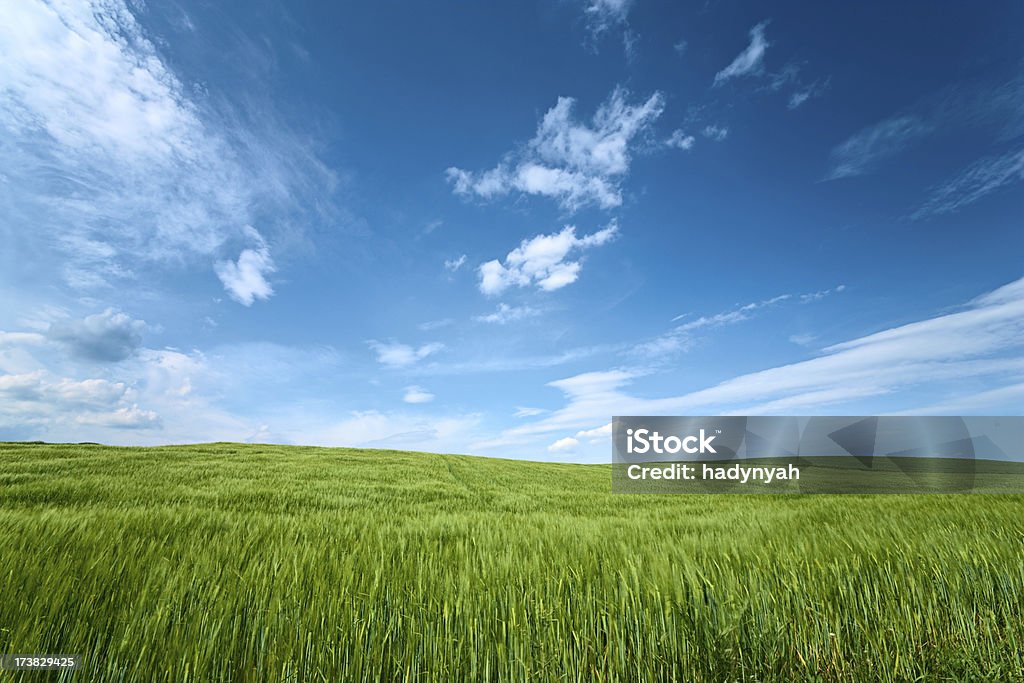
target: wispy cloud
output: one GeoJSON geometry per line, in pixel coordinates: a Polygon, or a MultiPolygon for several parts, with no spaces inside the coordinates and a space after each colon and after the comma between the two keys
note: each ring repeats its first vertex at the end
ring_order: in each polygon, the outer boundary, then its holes
{"type": "Polygon", "coordinates": [[[411,404],[419,404],[428,403],[434,400],[435,395],[419,386],[413,385],[405,388],[403,396],[403,402],[411,404]]]}
{"type": "Polygon", "coordinates": [[[465,263],[468,257],[462,253],[459,257],[452,259],[445,260],[444,265],[445,270],[452,272],[457,272],[465,263]]]}
{"type": "Polygon", "coordinates": [[[817,335],[807,333],[793,334],[789,338],[790,342],[800,346],[808,346],[817,340],[817,335]]]}
{"type": "MultiPolygon", "coordinates": [[[[55,247],[64,283],[78,291],[114,285],[141,278],[157,264],[169,267],[219,256],[227,241],[246,238],[248,227],[262,221],[266,230],[271,228],[273,207],[298,213],[310,192],[319,193],[318,206],[327,207],[335,178],[278,120],[261,127],[240,125],[252,118],[218,111],[209,96],[185,83],[171,68],[136,19],[130,6],[120,0],[47,3],[28,0],[11,4],[0,27],[0,138],[0,173],[6,179],[0,197],[9,220],[23,224],[22,236],[47,235],[37,246],[40,254],[55,247]]],[[[228,279],[259,284],[248,275],[267,272],[269,247],[265,244],[240,257],[228,279]]],[[[270,288],[241,288],[240,301],[270,294],[270,288]]],[[[260,116],[273,116],[265,107],[260,116]]]]}
{"type": "MultiPolygon", "coordinates": [[[[822,299],[831,294],[843,291],[846,286],[840,285],[837,287],[806,294],[782,294],[771,298],[745,304],[711,315],[704,315],[677,325],[670,330],[653,338],[630,347],[629,354],[655,360],[664,360],[676,354],[690,350],[698,340],[698,333],[747,321],[760,311],[794,299],[802,303],[808,303],[822,299]]],[[[676,322],[686,319],[691,314],[682,314],[674,317],[671,322],[676,322]]]]}
{"type": "Polygon", "coordinates": [[[955,212],[1008,185],[1024,180],[1024,148],[1001,155],[986,157],[976,162],[947,182],[934,190],[926,202],[912,214],[912,218],[917,219],[929,216],[955,212]]]}
{"type": "Polygon", "coordinates": [[[765,30],[769,21],[764,21],[751,28],[749,33],[750,41],[746,48],[738,55],[734,59],[731,63],[716,74],[714,80],[714,85],[718,86],[730,79],[748,75],[757,75],[763,72],[764,55],[770,45],[765,36],[765,30]]]}
{"type": "Polygon", "coordinates": [[[566,437],[557,440],[548,446],[548,451],[552,453],[565,453],[575,451],[580,445],[578,440],[572,437],[566,437]]]}
{"type": "MultiPolygon", "coordinates": [[[[687,414],[696,411],[710,411],[702,414],[769,414],[785,411],[819,411],[856,400],[895,394],[907,390],[937,390],[951,382],[960,386],[967,378],[999,378],[1010,388],[1024,381],[1024,362],[1019,353],[1024,344],[1024,277],[970,302],[963,310],[893,328],[825,348],[819,357],[732,378],[715,386],[681,395],[661,398],[640,398],[622,389],[643,374],[635,370],[621,369],[586,373],[549,383],[565,395],[567,404],[542,419],[506,430],[499,441],[513,443],[552,433],[573,433],[617,414],[687,414]]],[[[1007,389],[998,396],[1016,396],[1015,390],[1007,389]]]]}
{"type": "Polygon", "coordinates": [[[436,342],[422,345],[417,347],[397,342],[380,342],[372,340],[367,343],[376,352],[378,362],[388,367],[399,368],[410,366],[427,357],[444,349],[444,345],[436,342]]]}
{"type": "Polygon", "coordinates": [[[417,325],[417,328],[422,331],[430,331],[447,327],[455,323],[454,318],[443,318],[424,322],[417,325]]]}
{"type": "Polygon", "coordinates": [[[586,430],[582,430],[576,433],[575,438],[590,440],[591,442],[602,441],[606,441],[612,437],[612,423],[610,422],[599,427],[586,430]]]}
{"type": "Polygon", "coordinates": [[[713,141],[718,142],[724,141],[729,136],[729,127],[712,124],[706,126],[702,131],[702,135],[706,138],[713,141]]]}
{"type": "Polygon", "coordinates": [[[835,287],[814,292],[806,293],[799,295],[799,301],[804,304],[816,302],[821,300],[830,295],[843,292],[847,289],[843,283],[835,287]]]}
{"type": "Polygon", "coordinates": [[[591,30],[598,34],[606,31],[612,26],[625,23],[634,0],[588,0],[585,10],[591,30]]]}
{"type": "Polygon", "coordinates": [[[665,141],[666,146],[686,151],[691,150],[695,143],[695,139],[693,135],[687,135],[682,129],[675,129],[672,133],[665,141]]]}
{"type": "Polygon", "coordinates": [[[478,321],[502,325],[532,317],[539,315],[541,311],[529,306],[510,306],[504,303],[500,303],[495,311],[489,314],[478,316],[474,319],[478,321]]]}
{"type": "Polygon", "coordinates": [[[535,416],[543,414],[547,411],[545,409],[533,407],[520,407],[522,406],[516,408],[514,416],[518,418],[535,416]]]}
{"type": "Polygon", "coordinates": [[[631,60],[635,57],[638,38],[637,34],[629,28],[628,15],[634,0],[583,0],[586,6],[584,10],[589,36],[584,45],[596,52],[599,39],[612,32],[616,28],[621,34],[623,48],[627,59],[631,60]]]}
{"type": "Polygon", "coordinates": [[[656,92],[641,104],[627,104],[625,89],[617,88],[599,108],[590,125],[576,121],[573,116],[574,98],[562,97],[544,116],[533,139],[521,150],[510,154],[495,167],[487,171],[476,173],[453,167],[445,173],[456,194],[492,199],[514,191],[556,199],[564,210],[574,211],[589,204],[608,209],[622,204],[620,181],[628,172],[631,161],[630,146],[634,138],[647,130],[664,110],[664,97],[656,92]]]}
{"type": "Polygon", "coordinates": [[[934,129],[933,125],[914,115],[903,115],[888,119],[863,129],[833,149],[830,155],[830,167],[825,177],[826,181],[861,175],[873,170],[880,162],[895,155],[917,140],[927,135],[934,129]]]}
{"type": "Polygon", "coordinates": [[[569,253],[607,244],[619,233],[616,223],[612,222],[602,230],[577,238],[574,226],[567,226],[559,233],[540,235],[525,240],[505,257],[504,263],[498,260],[489,261],[478,267],[480,291],[488,295],[498,295],[511,286],[523,287],[533,286],[546,291],[556,290],[573,283],[578,279],[582,264],[579,260],[573,261],[567,260],[569,253]]]}
{"type": "Polygon", "coordinates": [[[895,114],[860,130],[832,150],[825,180],[831,180],[870,173],[887,160],[929,137],[972,131],[972,137],[988,138],[985,155],[935,191],[919,212],[918,217],[953,210],[977,200],[1013,178],[1017,150],[991,156],[991,144],[1002,145],[1017,138],[1024,130],[1024,78],[1017,76],[1003,82],[955,83],[895,114]],[[960,203],[956,198],[962,195],[966,201],[960,203]]]}

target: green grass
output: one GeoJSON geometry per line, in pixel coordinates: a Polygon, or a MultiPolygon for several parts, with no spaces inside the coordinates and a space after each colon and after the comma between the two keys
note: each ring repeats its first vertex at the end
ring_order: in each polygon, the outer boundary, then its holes
{"type": "MultiPolygon", "coordinates": [[[[708,681],[1024,680],[1024,506],[1020,497],[989,495],[907,496],[613,495],[608,466],[539,464],[433,454],[219,444],[183,447],[115,449],[96,445],[0,445],[0,652],[81,653],[87,669],[64,676],[83,681],[708,681]]],[[[32,672],[16,680],[53,680],[59,676],[32,672]]]]}

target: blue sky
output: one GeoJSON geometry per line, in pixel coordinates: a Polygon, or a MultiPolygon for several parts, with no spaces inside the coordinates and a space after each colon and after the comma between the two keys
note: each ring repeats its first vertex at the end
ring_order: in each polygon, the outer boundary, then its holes
{"type": "Polygon", "coordinates": [[[550,0],[476,3],[156,2],[7,2],[0,46],[0,438],[147,444],[223,440],[386,447],[569,461],[606,461],[610,417],[617,414],[1019,414],[1024,403],[1024,8],[1017,3],[777,3],[550,0]]]}

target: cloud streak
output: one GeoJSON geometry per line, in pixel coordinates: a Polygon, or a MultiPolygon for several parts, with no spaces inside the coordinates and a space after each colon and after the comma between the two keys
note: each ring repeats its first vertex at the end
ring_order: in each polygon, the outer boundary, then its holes
{"type": "MultiPolygon", "coordinates": [[[[972,378],[999,378],[1008,386],[1017,386],[1024,378],[1024,362],[1019,352],[1024,345],[1024,277],[970,302],[963,310],[915,322],[826,347],[821,356],[732,378],[712,387],[680,395],[661,398],[641,398],[622,389],[647,372],[628,369],[591,372],[548,383],[563,393],[567,404],[542,419],[506,430],[494,443],[524,443],[539,435],[576,432],[617,414],[769,414],[791,411],[816,411],[862,399],[893,395],[908,390],[938,389],[950,382],[957,384],[972,378]]],[[[1008,389],[1000,395],[1017,395],[1008,389]]]]}
{"type": "Polygon", "coordinates": [[[1024,180],[1024,148],[1001,155],[989,156],[976,162],[950,180],[935,189],[925,203],[912,214],[912,218],[919,219],[934,215],[953,213],[1008,185],[1024,180]]]}
{"type": "Polygon", "coordinates": [[[765,32],[768,22],[763,20],[749,30],[750,41],[745,49],[735,57],[733,61],[716,74],[714,80],[714,85],[718,86],[731,79],[751,75],[758,75],[763,73],[763,65],[765,53],[770,45],[765,36],[765,32]]]}

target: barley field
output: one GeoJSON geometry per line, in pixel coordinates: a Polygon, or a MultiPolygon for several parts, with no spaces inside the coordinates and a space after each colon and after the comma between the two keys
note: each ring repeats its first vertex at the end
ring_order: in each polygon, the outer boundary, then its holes
{"type": "Polygon", "coordinates": [[[81,653],[85,665],[76,672],[0,672],[2,680],[166,681],[1022,681],[1024,676],[1024,498],[1010,495],[611,495],[609,466],[547,464],[408,452],[223,444],[152,448],[114,448],[95,445],[0,444],[0,653],[81,653]]]}

